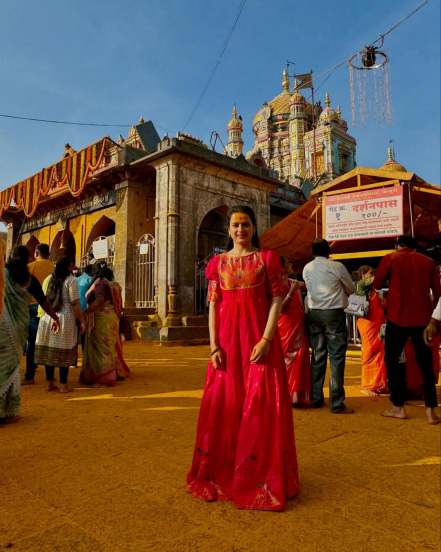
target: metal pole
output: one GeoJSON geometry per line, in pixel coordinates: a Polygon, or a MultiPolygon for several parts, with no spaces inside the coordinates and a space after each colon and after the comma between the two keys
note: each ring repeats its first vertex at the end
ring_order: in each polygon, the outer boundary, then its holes
{"type": "Polygon", "coordinates": [[[413,213],[412,205],[411,190],[411,184],[412,183],[408,182],[408,192],[409,208],[410,218],[411,232],[411,236],[414,237],[414,232],[413,213]]]}
{"type": "Polygon", "coordinates": [[[315,112],[314,93],[314,89],[312,77],[313,72],[312,70],[310,71],[311,75],[311,86],[312,108],[312,114],[313,136],[313,176],[315,182],[316,176],[316,140],[315,117],[315,112]]]}

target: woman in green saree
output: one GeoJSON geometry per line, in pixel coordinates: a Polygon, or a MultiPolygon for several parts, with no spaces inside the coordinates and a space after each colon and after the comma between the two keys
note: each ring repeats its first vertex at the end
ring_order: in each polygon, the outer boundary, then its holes
{"type": "Polygon", "coordinates": [[[27,261],[21,247],[16,249],[6,265],[4,276],[4,302],[0,320],[0,424],[10,423],[17,420],[20,406],[20,362],[27,336],[29,318],[28,307],[30,295],[35,298],[54,320],[53,330],[58,331],[58,318],[47,302],[44,294],[38,281],[30,275],[27,269],[27,261]]]}

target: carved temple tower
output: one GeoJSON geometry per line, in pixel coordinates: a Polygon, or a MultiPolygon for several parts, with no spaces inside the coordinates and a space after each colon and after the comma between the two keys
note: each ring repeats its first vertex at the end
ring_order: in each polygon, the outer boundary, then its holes
{"type": "Polygon", "coordinates": [[[303,96],[298,91],[295,84],[295,90],[289,102],[290,110],[289,134],[290,138],[291,168],[290,173],[292,177],[305,177],[305,161],[304,138],[307,129],[306,102],[303,96]]]}
{"type": "Polygon", "coordinates": [[[232,117],[228,124],[228,140],[226,149],[229,156],[235,158],[242,154],[243,148],[243,143],[242,136],[243,126],[242,117],[238,114],[237,109],[235,104],[232,111],[232,117]]]}

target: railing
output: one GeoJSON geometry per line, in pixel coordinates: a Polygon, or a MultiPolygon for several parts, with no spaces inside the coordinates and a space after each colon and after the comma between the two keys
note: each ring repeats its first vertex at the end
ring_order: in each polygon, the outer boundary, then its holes
{"type": "Polygon", "coordinates": [[[150,234],[144,234],[139,240],[136,246],[135,255],[134,297],[134,300],[136,308],[156,308],[154,289],[155,253],[155,238],[150,234]]]}
{"type": "Polygon", "coordinates": [[[93,259],[93,262],[106,261],[107,266],[113,270],[114,263],[115,243],[115,235],[108,236],[100,236],[96,238],[85,255],[82,256],[80,260],[80,268],[83,270],[93,259]],[[96,244],[103,244],[101,254],[97,254],[96,244]]]}
{"type": "Polygon", "coordinates": [[[348,344],[358,347],[361,347],[361,340],[358,332],[357,325],[357,317],[352,315],[346,314],[346,322],[348,334],[348,344]]]}

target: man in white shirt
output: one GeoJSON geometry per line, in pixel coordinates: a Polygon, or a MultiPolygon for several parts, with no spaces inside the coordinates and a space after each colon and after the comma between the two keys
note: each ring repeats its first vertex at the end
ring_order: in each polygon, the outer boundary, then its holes
{"type": "Polygon", "coordinates": [[[307,296],[306,301],[308,310],[307,321],[312,353],[312,407],[319,407],[323,406],[323,386],[326,372],[327,356],[329,352],[331,371],[329,387],[331,412],[345,414],[354,412],[345,405],[344,377],[345,359],[347,344],[347,338],[346,317],[344,311],[348,303],[348,296],[356,290],[350,275],[343,264],[329,259],[330,247],[326,240],[320,239],[312,242],[312,253],[315,259],[304,267],[303,276],[307,290],[307,296]]]}

